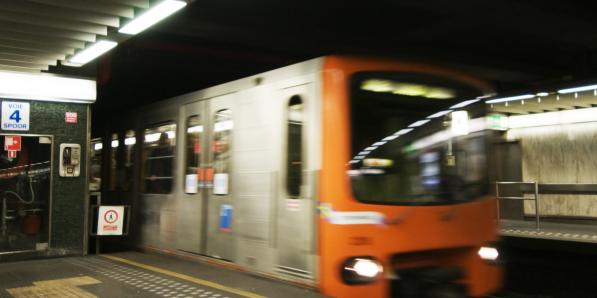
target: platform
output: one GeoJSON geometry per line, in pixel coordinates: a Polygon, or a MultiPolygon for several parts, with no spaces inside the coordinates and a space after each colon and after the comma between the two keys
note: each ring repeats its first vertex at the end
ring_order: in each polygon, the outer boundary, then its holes
{"type": "Polygon", "coordinates": [[[199,262],[182,259],[170,256],[136,252],[125,252],[95,256],[75,257],[3,263],[0,267],[0,297],[155,297],[178,298],[217,298],[248,297],[252,298],[269,297],[296,297],[307,298],[324,296],[309,289],[259,277],[237,271],[199,262]]]}
{"type": "Polygon", "coordinates": [[[541,221],[538,230],[536,227],[534,221],[514,220],[500,220],[500,231],[503,236],[516,237],[531,238],[555,240],[580,242],[597,243],[597,225],[582,223],[582,224],[541,221]]]}

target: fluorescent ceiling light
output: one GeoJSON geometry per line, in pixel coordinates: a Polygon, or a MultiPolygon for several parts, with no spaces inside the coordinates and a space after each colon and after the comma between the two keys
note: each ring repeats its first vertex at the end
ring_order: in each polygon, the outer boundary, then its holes
{"type": "Polygon", "coordinates": [[[186,6],[188,4],[184,1],[170,0],[165,0],[150,9],[138,17],[134,19],[119,30],[120,34],[121,33],[133,35],[137,34],[141,32],[162,20],[186,6]]]}
{"type": "Polygon", "coordinates": [[[0,98],[27,99],[27,100],[50,101],[73,102],[93,103],[96,99],[96,82],[91,80],[68,78],[47,74],[31,74],[0,71],[0,98]]]}
{"type": "Polygon", "coordinates": [[[102,150],[103,146],[103,144],[101,143],[95,143],[94,146],[94,150],[99,151],[97,150],[102,150]]]}
{"type": "MultiPolygon", "coordinates": [[[[444,129],[433,134],[416,140],[409,146],[402,149],[403,152],[408,152],[412,150],[420,150],[433,145],[440,143],[445,142],[450,139],[454,136],[451,129],[444,129]]],[[[468,133],[472,133],[482,131],[487,128],[486,119],[482,117],[480,118],[470,119],[468,122],[468,133]]]]}
{"type": "Polygon", "coordinates": [[[357,154],[358,155],[366,155],[370,153],[370,151],[363,151],[357,154]]]}
{"type": "Polygon", "coordinates": [[[391,141],[399,137],[398,135],[392,135],[387,137],[386,137],[382,140],[385,141],[391,141]]]}
{"type": "Polygon", "coordinates": [[[371,145],[373,146],[381,146],[387,143],[384,141],[379,141],[381,142],[377,142],[373,144],[371,145]]]}
{"type": "Polygon", "coordinates": [[[395,135],[403,135],[413,130],[412,128],[408,128],[406,129],[402,129],[395,133],[395,135]]]}
{"type": "Polygon", "coordinates": [[[480,101],[480,99],[470,99],[472,100],[467,100],[454,105],[449,108],[451,109],[456,109],[464,107],[476,102],[480,101]]]}
{"type": "Polygon", "coordinates": [[[409,127],[418,127],[425,124],[429,122],[431,120],[426,119],[424,120],[420,120],[413,123],[408,126],[409,127]]]}
{"type": "Polygon", "coordinates": [[[588,85],[590,86],[586,86],[571,88],[558,90],[558,93],[563,94],[572,93],[576,92],[592,90],[597,89],[597,85],[588,85]]]}
{"type": "Polygon", "coordinates": [[[116,148],[119,147],[119,141],[117,140],[112,140],[111,145],[112,148],[116,148]]]}
{"type": "Polygon", "coordinates": [[[453,111],[451,110],[444,110],[446,111],[441,111],[431,115],[426,118],[437,118],[445,115],[453,111]]]}
{"type": "Polygon", "coordinates": [[[363,150],[364,151],[372,151],[378,148],[373,146],[372,147],[368,147],[363,150]]]}
{"type": "Polygon", "coordinates": [[[526,94],[524,95],[515,96],[509,97],[500,98],[492,99],[485,102],[489,104],[496,103],[507,102],[511,101],[527,99],[535,97],[535,95],[530,94],[526,94]]]}
{"type": "Polygon", "coordinates": [[[117,46],[117,42],[106,40],[100,40],[78,53],[67,61],[80,66],[85,64],[91,61],[117,46]]]}
{"type": "Polygon", "coordinates": [[[544,97],[549,95],[549,93],[547,92],[540,92],[535,95],[540,96],[544,97]]]}

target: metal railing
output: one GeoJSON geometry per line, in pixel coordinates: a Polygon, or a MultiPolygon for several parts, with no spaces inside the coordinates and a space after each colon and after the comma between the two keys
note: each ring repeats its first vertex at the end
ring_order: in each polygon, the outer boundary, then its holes
{"type": "Polygon", "coordinates": [[[539,201],[539,191],[538,182],[496,182],[497,214],[497,223],[499,226],[500,218],[500,206],[499,204],[500,200],[514,200],[531,201],[535,201],[535,228],[539,230],[540,221],[538,201],[539,201]],[[530,198],[524,197],[524,191],[521,197],[500,196],[499,187],[501,185],[530,185],[534,186],[534,198],[530,198]]]}

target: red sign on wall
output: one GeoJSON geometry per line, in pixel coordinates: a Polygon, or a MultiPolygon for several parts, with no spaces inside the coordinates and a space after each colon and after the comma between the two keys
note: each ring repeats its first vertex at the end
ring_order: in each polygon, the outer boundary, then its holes
{"type": "Polygon", "coordinates": [[[5,136],[5,142],[4,147],[5,151],[21,151],[21,136],[5,136]]]}
{"type": "Polygon", "coordinates": [[[68,123],[77,123],[77,112],[66,112],[65,115],[65,122],[68,123]]]}

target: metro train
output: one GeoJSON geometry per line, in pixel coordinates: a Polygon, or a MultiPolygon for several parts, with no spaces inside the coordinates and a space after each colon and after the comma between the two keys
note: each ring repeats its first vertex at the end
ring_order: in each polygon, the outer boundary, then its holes
{"type": "Polygon", "coordinates": [[[485,107],[481,99],[493,91],[490,85],[472,76],[444,67],[385,59],[345,56],[325,56],[179,96],[140,108],[130,115],[126,123],[119,122],[108,128],[102,145],[91,146],[97,161],[104,160],[104,171],[92,171],[96,184],[101,183],[105,201],[112,197],[129,202],[133,207],[132,241],[136,247],[183,255],[199,255],[242,270],[306,285],[334,297],[455,297],[484,296],[499,290],[502,278],[496,221],[496,199],[491,192],[490,149],[491,132],[484,125],[485,107]]]}

